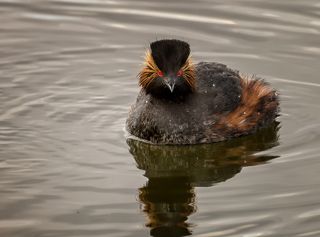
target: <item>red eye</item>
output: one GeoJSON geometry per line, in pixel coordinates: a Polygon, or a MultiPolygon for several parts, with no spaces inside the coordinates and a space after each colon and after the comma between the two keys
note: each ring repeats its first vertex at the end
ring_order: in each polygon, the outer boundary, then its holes
{"type": "Polygon", "coordinates": [[[162,71],[158,71],[157,73],[159,77],[163,77],[164,75],[162,71]]]}
{"type": "Polygon", "coordinates": [[[183,75],[183,71],[181,70],[180,69],[177,73],[178,78],[179,77],[183,75]]]}

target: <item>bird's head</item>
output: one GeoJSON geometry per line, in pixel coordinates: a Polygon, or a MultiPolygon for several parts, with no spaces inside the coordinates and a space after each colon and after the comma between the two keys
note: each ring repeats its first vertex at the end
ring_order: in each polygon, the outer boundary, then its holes
{"type": "Polygon", "coordinates": [[[146,93],[150,93],[157,96],[187,95],[195,90],[195,69],[190,57],[190,48],[188,43],[178,40],[160,40],[150,43],[150,49],[146,53],[145,62],[144,66],[138,76],[140,86],[145,89],[146,93]]]}

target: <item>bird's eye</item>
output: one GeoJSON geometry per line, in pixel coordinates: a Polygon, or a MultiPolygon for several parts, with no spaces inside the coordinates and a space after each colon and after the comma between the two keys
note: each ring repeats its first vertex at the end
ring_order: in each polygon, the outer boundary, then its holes
{"type": "Polygon", "coordinates": [[[178,78],[179,77],[183,75],[183,71],[181,70],[180,69],[177,73],[178,78]]]}
{"type": "Polygon", "coordinates": [[[164,75],[162,71],[158,71],[157,73],[159,77],[163,77],[164,75]]]}

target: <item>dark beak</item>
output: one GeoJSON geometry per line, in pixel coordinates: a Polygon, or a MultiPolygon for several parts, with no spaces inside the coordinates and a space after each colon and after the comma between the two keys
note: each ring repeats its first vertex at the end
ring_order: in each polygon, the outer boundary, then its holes
{"type": "Polygon", "coordinates": [[[175,86],[176,78],[174,77],[165,77],[164,79],[165,83],[168,87],[170,90],[172,94],[173,91],[175,86]]]}

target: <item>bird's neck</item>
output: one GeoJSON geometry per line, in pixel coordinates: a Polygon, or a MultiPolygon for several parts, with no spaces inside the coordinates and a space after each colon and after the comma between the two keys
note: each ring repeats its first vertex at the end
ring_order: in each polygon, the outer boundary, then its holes
{"type": "Polygon", "coordinates": [[[166,88],[162,90],[157,90],[149,92],[149,93],[153,98],[164,101],[173,102],[182,102],[186,100],[194,93],[192,90],[188,89],[188,90],[186,89],[182,90],[176,89],[172,92],[166,88]]]}

